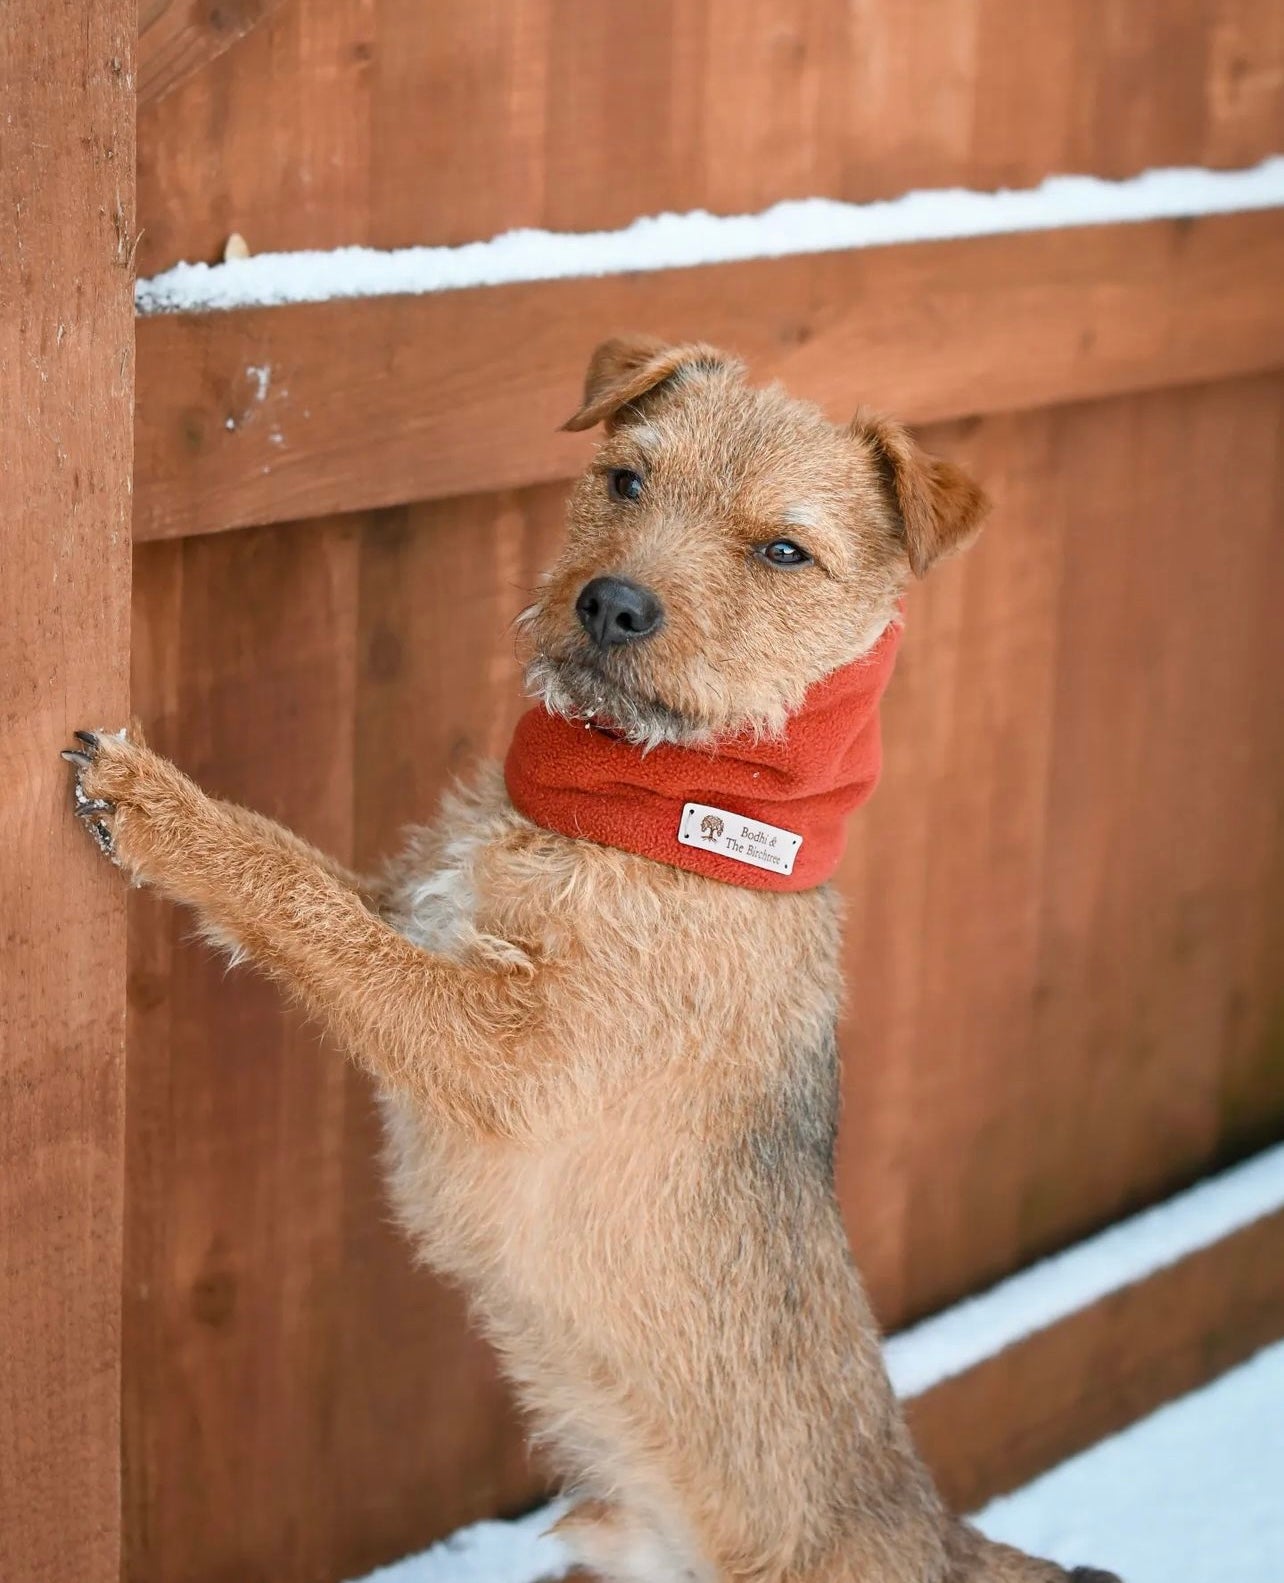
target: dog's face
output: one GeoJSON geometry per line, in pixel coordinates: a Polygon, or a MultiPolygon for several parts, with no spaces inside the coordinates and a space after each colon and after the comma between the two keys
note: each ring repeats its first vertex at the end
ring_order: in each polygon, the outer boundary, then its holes
{"type": "Polygon", "coordinates": [[[638,743],[699,743],[746,730],[778,732],[812,683],[870,649],[893,617],[905,582],[971,539],[986,502],[978,489],[956,467],[924,455],[898,424],[863,414],[845,429],[780,390],[747,387],[739,363],[710,348],[634,340],[606,342],[591,359],[584,404],[567,428],[606,427],[598,453],[569,496],[567,546],[521,621],[534,650],[527,672],[529,689],[557,713],[609,723],[638,743]]]}

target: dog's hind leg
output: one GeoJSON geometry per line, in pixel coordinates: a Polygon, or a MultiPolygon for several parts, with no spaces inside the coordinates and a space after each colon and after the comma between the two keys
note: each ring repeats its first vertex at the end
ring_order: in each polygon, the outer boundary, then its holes
{"type": "Polygon", "coordinates": [[[1014,1548],[987,1539],[969,1524],[959,1522],[951,1538],[949,1583],[1122,1583],[1115,1574],[1089,1567],[1075,1567],[1068,1571],[1055,1563],[1031,1556],[1014,1548]]]}
{"type": "Polygon", "coordinates": [[[602,1583],[713,1583],[713,1573],[703,1564],[684,1556],[658,1531],[609,1502],[593,1499],[581,1500],[551,1530],[569,1549],[577,1565],[602,1583]]]}

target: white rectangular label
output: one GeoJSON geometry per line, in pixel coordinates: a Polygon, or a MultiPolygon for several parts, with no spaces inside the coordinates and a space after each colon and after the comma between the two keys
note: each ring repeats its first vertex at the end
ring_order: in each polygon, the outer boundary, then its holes
{"type": "Polygon", "coordinates": [[[802,837],[792,832],[711,806],[689,802],[684,806],[677,837],[681,844],[716,853],[733,861],[786,875],[791,875],[796,856],[802,844],[802,837]]]}

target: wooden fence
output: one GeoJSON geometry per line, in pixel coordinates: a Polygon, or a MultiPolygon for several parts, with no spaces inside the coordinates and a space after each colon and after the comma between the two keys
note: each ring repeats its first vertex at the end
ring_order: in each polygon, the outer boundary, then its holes
{"type": "MultiPolygon", "coordinates": [[[[137,324],[132,640],[127,639],[128,270],[216,256],[234,229],[255,249],[466,241],[522,225],[598,229],[663,209],[752,210],[788,196],[876,198],[917,186],[1033,184],[1057,170],[1121,176],[1165,164],[1245,165],[1284,145],[1284,26],[1265,0],[658,3],[642,12],[617,0],[266,0],[226,11],[148,0],[132,76],[126,6],[101,3],[87,38],[74,5],[10,0],[29,15],[32,61],[5,61],[48,148],[0,169],[16,247],[7,246],[5,371],[45,370],[0,390],[14,554],[1,587],[14,820],[2,854],[9,931],[0,1154],[0,1305],[0,1575],[106,1580],[122,1554],[129,1583],[290,1583],[347,1577],[539,1492],[506,1396],[456,1297],[412,1266],[382,1202],[367,1086],[262,984],[194,944],[189,921],[140,891],[124,897],[71,825],[57,750],[69,727],[124,716],[124,667],[151,739],[212,790],[261,808],[343,858],[369,864],[479,756],[500,753],[521,701],[508,624],[558,540],[562,494],[586,441],[556,434],[595,340],[629,327],[723,342],[841,416],[868,400],[928,425],[929,442],[975,469],[998,504],[981,546],[912,595],[906,646],[886,711],[887,778],[854,825],[841,883],[849,904],[841,1193],[855,1250],[889,1327],[930,1311],[1278,1136],[1283,1125],[1284,676],[1277,657],[1284,582],[1284,212],[1109,227],[424,296],[148,318],[137,324]],[[129,218],[129,83],[138,92],[138,229],[129,218]],[[123,1498],[115,1502],[117,1403],[122,1403],[123,1498]]],[[[1210,1303],[1198,1336],[1234,1353],[1237,1316],[1210,1303]]],[[[997,1487],[1021,1461],[1001,1448],[966,1494],[997,1487]]],[[[969,1426],[947,1415],[931,1449],[941,1465],[969,1426]]]]}

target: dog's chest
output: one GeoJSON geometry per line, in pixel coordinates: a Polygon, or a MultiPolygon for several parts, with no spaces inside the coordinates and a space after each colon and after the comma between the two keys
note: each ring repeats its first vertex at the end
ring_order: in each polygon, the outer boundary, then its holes
{"type": "Polygon", "coordinates": [[[448,806],[438,826],[410,832],[405,850],[389,871],[389,889],[384,911],[388,922],[417,946],[435,954],[459,959],[476,940],[479,930],[479,891],[477,873],[479,858],[494,835],[489,814],[479,799],[469,804],[448,806]]]}
{"type": "MultiPolygon", "coordinates": [[[[387,922],[423,950],[459,960],[476,952],[496,964],[523,957],[518,941],[540,949],[561,936],[555,895],[567,885],[567,874],[552,874],[526,853],[529,828],[513,810],[497,766],[486,765],[473,787],[446,797],[436,825],[408,830],[404,849],[386,871],[383,914],[387,922]]],[[[565,842],[567,850],[579,844],[565,842]]]]}
{"type": "Polygon", "coordinates": [[[466,868],[453,866],[417,873],[404,873],[394,894],[388,916],[390,922],[415,945],[432,953],[452,957],[459,957],[476,926],[477,901],[471,874],[466,868]]]}

